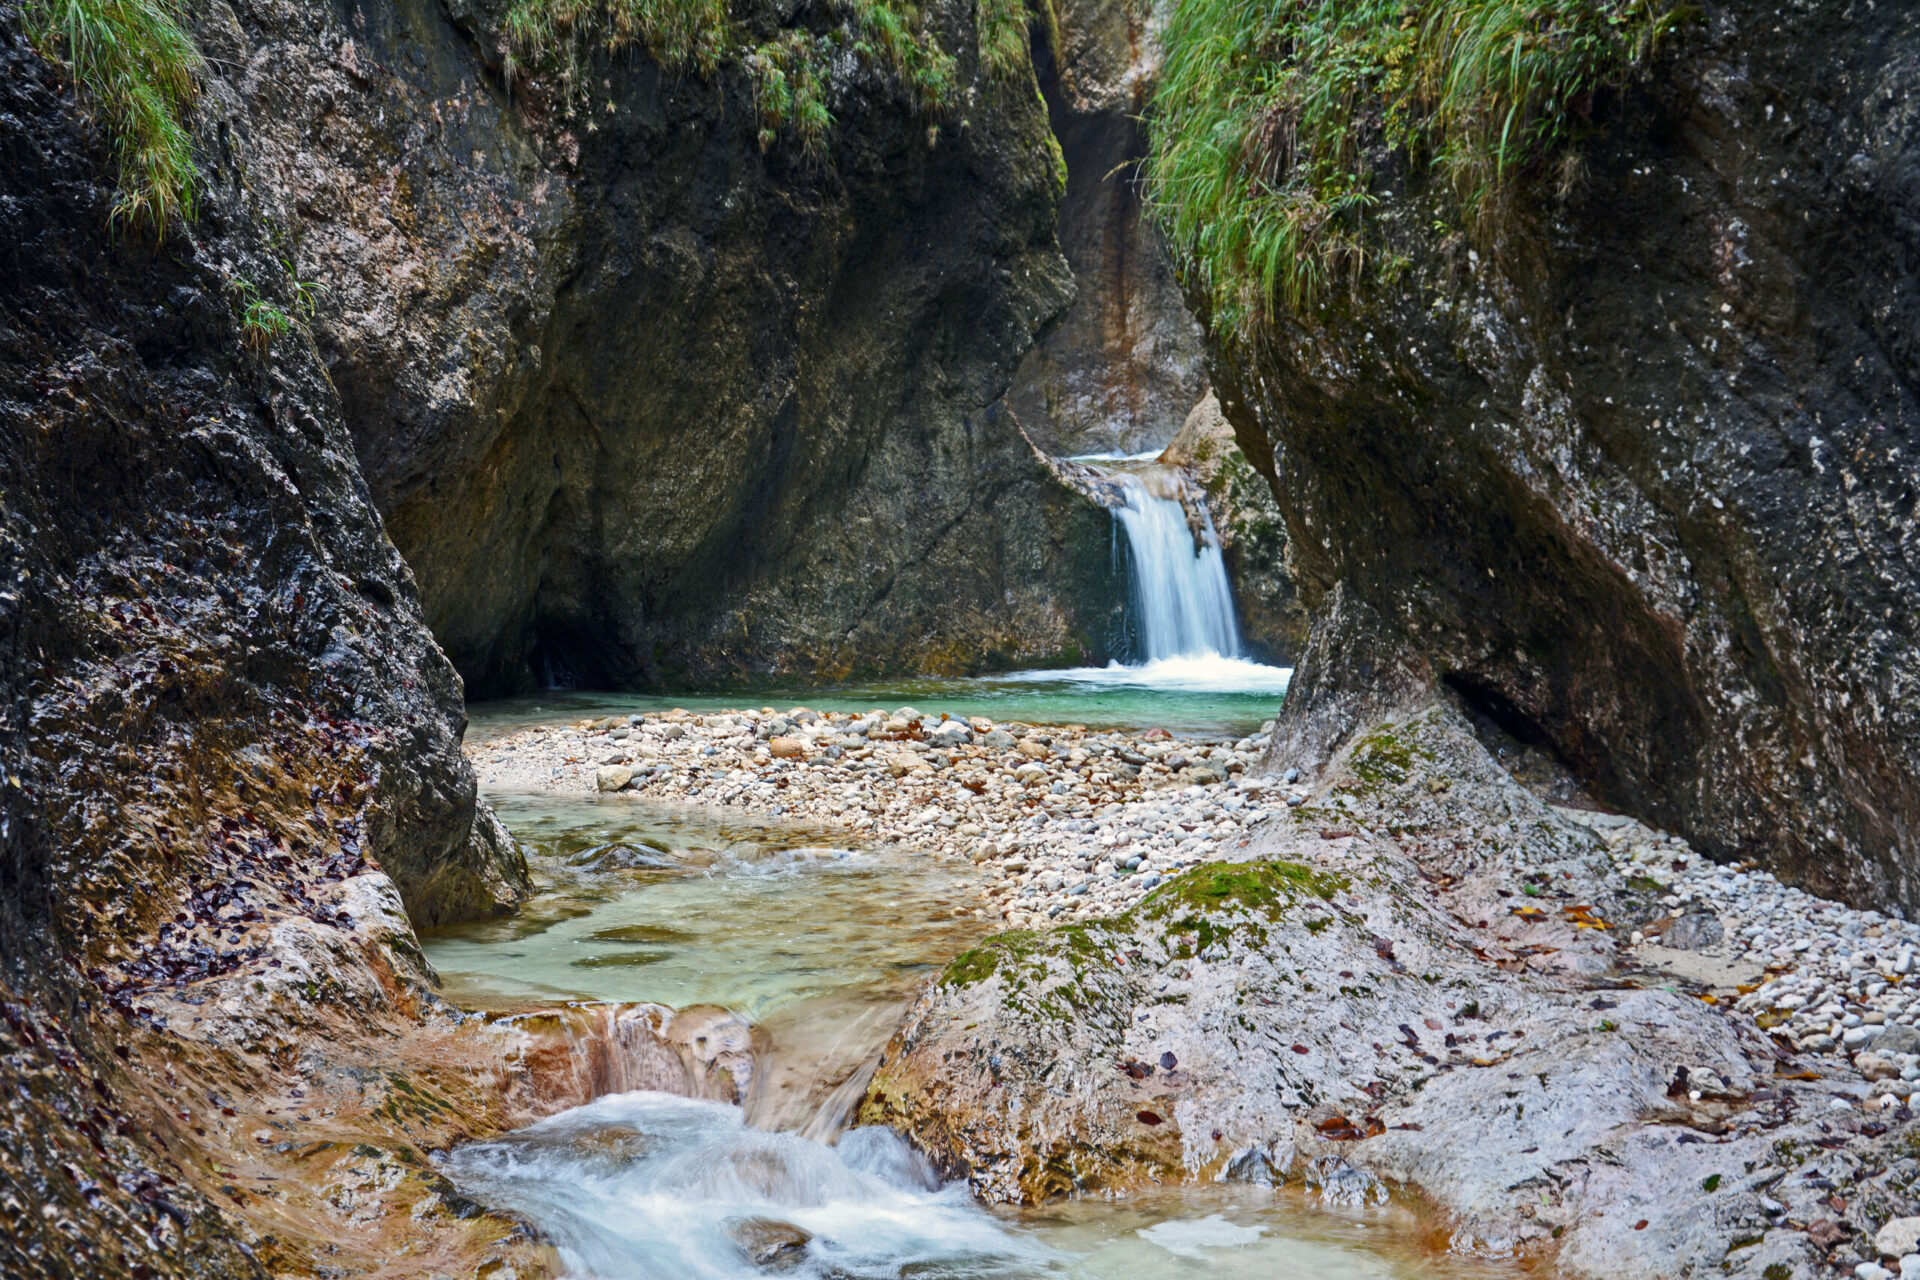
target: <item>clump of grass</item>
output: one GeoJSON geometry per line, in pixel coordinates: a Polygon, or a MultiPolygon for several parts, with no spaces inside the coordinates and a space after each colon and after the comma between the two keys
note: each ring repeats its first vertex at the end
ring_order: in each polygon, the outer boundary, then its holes
{"type": "Polygon", "coordinates": [[[550,65],[562,80],[563,94],[570,106],[585,94],[585,70],[595,50],[612,53],[637,42],[669,69],[691,68],[710,75],[737,42],[725,0],[514,0],[505,17],[510,76],[518,67],[519,57],[550,65]]]}
{"type": "Polygon", "coordinates": [[[197,46],[184,27],[175,0],[26,0],[21,9],[29,37],[42,54],[70,68],[81,103],[103,120],[113,138],[119,169],[112,221],[162,237],[173,218],[193,218],[199,179],[183,117],[196,99],[205,65],[197,46]]]}
{"type": "Polygon", "coordinates": [[[1519,185],[1561,163],[1567,177],[1576,169],[1566,145],[1587,127],[1595,91],[1622,83],[1689,12],[1669,0],[1176,0],[1164,33],[1165,59],[1155,99],[1148,187],[1158,215],[1188,269],[1197,273],[1217,325],[1233,329],[1271,317],[1276,303],[1303,310],[1336,286],[1353,285],[1377,262],[1367,214],[1378,198],[1373,165],[1387,153],[1410,169],[1438,174],[1468,230],[1490,236],[1508,218],[1519,185]]]}
{"type": "Polygon", "coordinates": [[[325,285],[299,278],[291,262],[282,260],[287,273],[292,304],[291,309],[264,297],[255,283],[247,277],[236,277],[230,285],[240,305],[243,343],[250,349],[264,353],[278,339],[297,327],[304,329],[315,313],[320,295],[326,291],[325,285]]]}
{"type": "Polygon", "coordinates": [[[1029,0],[977,0],[978,47],[981,65],[989,76],[1001,79],[1016,79],[1031,66],[1029,35],[1031,22],[1037,17],[1046,22],[1048,38],[1056,51],[1060,45],[1057,13],[1052,0],[1039,0],[1040,8],[1037,14],[1029,7],[1029,0]]]}

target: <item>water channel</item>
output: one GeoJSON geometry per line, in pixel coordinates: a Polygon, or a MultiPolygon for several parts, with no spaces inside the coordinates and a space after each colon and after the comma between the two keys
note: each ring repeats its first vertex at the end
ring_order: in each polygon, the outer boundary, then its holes
{"type": "MultiPolygon", "coordinates": [[[[472,1196],[525,1219],[555,1244],[576,1280],[738,1280],[775,1273],[826,1280],[985,1280],[1056,1277],[1066,1280],[1443,1280],[1510,1275],[1504,1264],[1453,1258],[1405,1205],[1327,1202],[1306,1191],[1237,1184],[1173,1187],[1018,1210],[982,1207],[888,1131],[848,1127],[876,1057],[919,986],[985,931],[962,869],[839,833],[625,796],[489,795],[501,817],[527,848],[539,895],[518,917],[444,931],[424,944],[452,999],[465,1007],[511,1014],[569,1001],[721,1006],[753,1024],[754,1077],[741,1106],[642,1092],[610,1095],[446,1157],[446,1172],[472,1196]]],[[[1115,461],[1125,502],[1114,514],[1128,541],[1142,653],[1135,664],[810,690],[776,689],[653,697],[562,692],[474,709],[469,740],[479,746],[528,724],[683,707],[696,712],[764,703],[852,711],[911,702],[919,711],[1232,739],[1255,732],[1276,711],[1291,673],[1244,657],[1216,538],[1192,527],[1168,479],[1135,459],[1115,461]]]]}

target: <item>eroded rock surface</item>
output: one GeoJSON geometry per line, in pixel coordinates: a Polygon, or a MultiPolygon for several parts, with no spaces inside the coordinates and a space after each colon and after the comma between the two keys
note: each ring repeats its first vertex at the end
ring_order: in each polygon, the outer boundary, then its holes
{"type": "Polygon", "coordinates": [[[1056,6],[1058,40],[1038,43],[1040,81],[1052,129],[1064,156],[1067,179],[1059,216],[1061,247],[1073,271],[1073,304],[1023,359],[1006,400],[1038,444],[1056,454],[1135,453],[1165,445],[1206,389],[1202,332],[1187,310],[1157,230],[1146,213],[1137,166],[1147,147],[1144,117],[1159,63],[1158,20],[1153,5],[1136,0],[1078,0],[1056,6]]]}
{"type": "Polygon", "coordinates": [[[899,1126],[938,1163],[991,1198],[1029,1202],[1071,1192],[1198,1177],[1302,1181],[1337,1199],[1416,1190],[1445,1215],[1457,1251],[1553,1255],[1567,1275],[1666,1277],[1709,1265],[1756,1277],[1839,1258],[1911,1195],[1910,1112],[1883,1109],[1865,1080],[1841,1058],[1799,1059],[1750,1020],[1699,997],[1712,992],[1620,950],[1624,928],[1664,914],[1586,825],[1561,816],[1502,771],[1450,707],[1441,704],[1365,733],[1314,798],[1255,834],[1251,849],[1182,873],[1121,915],[1041,932],[1001,934],[956,959],[924,993],[881,1064],[860,1118],[899,1126]],[[1874,1206],[1852,1223],[1828,1198],[1837,1169],[1873,1187],[1874,1206]]]}
{"type": "MultiPolygon", "coordinates": [[[[980,68],[970,5],[926,5],[926,31],[956,63],[952,103],[927,111],[881,62],[836,57],[823,102],[836,121],[821,147],[807,150],[787,130],[764,148],[754,82],[734,55],[712,73],[660,67],[638,44],[593,61],[584,106],[526,49],[509,84],[503,4],[322,7],[229,0],[201,23],[233,128],[223,137],[282,224],[293,269],[327,286],[314,326],[387,528],[418,578],[427,621],[476,696],[553,683],[704,682],[770,672],[827,677],[900,670],[951,672],[1109,657],[1105,624],[1122,586],[1110,581],[1107,519],[1053,484],[997,401],[1033,337],[1066,303],[1073,287],[1055,241],[1058,159],[1028,66],[999,77],[980,68]]],[[[829,28],[845,15],[767,7],[738,15],[752,40],[829,28]]]]}
{"type": "Polygon", "coordinates": [[[1552,744],[1599,796],[1728,860],[1752,858],[1817,892],[1862,904],[1919,907],[1920,554],[1914,517],[1920,402],[1914,342],[1920,149],[1912,87],[1920,73],[1920,17],[1910,5],[1843,8],[1718,0],[1674,36],[1649,82],[1598,102],[1577,191],[1521,210],[1508,238],[1492,246],[1432,231],[1448,212],[1412,175],[1392,173],[1375,221],[1409,272],[1302,318],[1283,315],[1257,343],[1214,336],[1212,379],[1248,457],[1272,478],[1287,518],[1295,579],[1316,625],[1275,740],[1276,759],[1320,760],[1383,712],[1449,683],[1527,737],[1552,744]]]}
{"type": "Polygon", "coordinates": [[[460,920],[509,908],[525,884],[519,853],[475,797],[474,775],[460,755],[460,681],[423,626],[412,576],[380,528],[323,367],[297,333],[256,348],[243,331],[234,282],[250,277],[274,297],[275,254],[237,169],[210,155],[201,224],[159,245],[109,228],[111,147],[76,109],[69,85],[22,37],[11,9],[0,18],[0,579],[0,884],[0,1096],[0,1271],[21,1277],[260,1273],[232,1224],[215,1212],[254,1194],[252,1184],[227,1195],[205,1171],[253,1139],[225,1128],[237,1100],[274,1094],[316,1024],[321,993],[341,998],[349,1026],[417,1013],[423,979],[408,920],[460,920]],[[274,1024],[284,996],[304,1010],[290,1039],[274,1024]],[[239,1000],[241,1027],[207,1003],[239,1000]]]}

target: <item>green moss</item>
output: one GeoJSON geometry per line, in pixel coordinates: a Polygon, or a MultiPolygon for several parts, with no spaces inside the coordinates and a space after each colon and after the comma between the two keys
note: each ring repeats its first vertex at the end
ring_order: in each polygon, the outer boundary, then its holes
{"type": "Polygon", "coordinates": [[[1182,874],[1150,893],[1136,909],[1149,918],[1165,918],[1183,909],[1206,911],[1238,906],[1273,916],[1304,894],[1328,900],[1351,885],[1346,877],[1316,871],[1302,864],[1282,861],[1259,862],[1208,864],[1182,874]]]}
{"type": "Polygon", "coordinates": [[[1579,165],[1568,146],[1587,128],[1594,90],[1621,84],[1689,10],[1664,0],[1175,0],[1164,33],[1165,59],[1155,98],[1149,189],[1164,226],[1207,297],[1215,325],[1247,331],[1272,315],[1276,304],[1304,311],[1336,285],[1356,283],[1372,267],[1393,271],[1394,261],[1381,256],[1368,214],[1380,197],[1373,166],[1384,153],[1412,169],[1435,174],[1469,229],[1486,239],[1506,221],[1522,181],[1560,171],[1569,182],[1579,165]]]}
{"type": "Polygon", "coordinates": [[[991,938],[988,943],[962,953],[949,962],[938,980],[939,985],[950,988],[964,988],[981,983],[998,971],[1002,951],[991,945],[991,938]]]}
{"type": "Polygon", "coordinates": [[[1349,771],[1369,788],[1405,782],[1414,767],[1416,757],[1431,759],[1431,752],[1414,746],[1398,736],[1391,726],[1383,726],[1363,737],[1349,755],[1349,771]]]}
{"type": "Polygon", "coordinates": [[[70,68],[81,103],[103,120],[113,139],[118,165],[118,180],[112,220],[162,236],[174,217],[192,220],[198,191],[198,177],[183,116],[197,98],[204,62],[173,0],[27,0],[20,8],[29,38],[41,54],[70,68]]]}

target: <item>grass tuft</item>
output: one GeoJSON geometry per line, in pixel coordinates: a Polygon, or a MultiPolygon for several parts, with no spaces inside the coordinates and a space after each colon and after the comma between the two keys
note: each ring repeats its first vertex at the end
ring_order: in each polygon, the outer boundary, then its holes
{"type": "Polygon", "coordinates": [[[1336,287],[1352,287],[1372,270],[1392,277],[1406,262],[1378,252],[1367,215],[1379,199],[1374,165],[1390,154],[1411,170],[1439,174],[1467,229],[1489,239],[1508,221],[1521,183],[1557,169],[1561,186],[1577,181],[1578,163],[1566,148],[1588,126],[1595,91],[1619,85],[1690,12],[1669,0],[1175,0],[1164,34],[1165,58],[1155,98],[1148,184],[1157,216],[1208,300],[1215,325],[1232,332],[1272,318],[1276,304],[1303,311],[1336,287]]]}
{"type": "Polygon", "coordinates": [[[196,44],[185,29],[175,0],[26,0],[22,7],[28,35],[41,54],[71,70],[80,102],[104,121],[113,138],[118,162],[118,179],[112,221],[162,237],[173,219],[191,220],[195,211],[198,177],[183,116],[197,98],[204,62],[196,44]]]}

